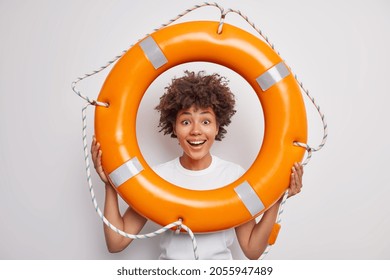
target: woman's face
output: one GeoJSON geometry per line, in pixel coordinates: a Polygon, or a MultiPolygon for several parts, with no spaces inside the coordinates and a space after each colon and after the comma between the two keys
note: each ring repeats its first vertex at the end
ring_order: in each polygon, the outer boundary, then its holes
{"type": "Polygon", "coordinates": [[[210,150],[215,140],[215,138],[218,133],[218,126],[215,114],[212,108],[197,108],[193,106],[187,109],[180,110],[177,115],[175,124],[174,131],[179,141],[179,144],[183,150],[183,155],[180,160],[184,168],[195,170],[206,169],[211,164],[211,157],[210,150]]]}

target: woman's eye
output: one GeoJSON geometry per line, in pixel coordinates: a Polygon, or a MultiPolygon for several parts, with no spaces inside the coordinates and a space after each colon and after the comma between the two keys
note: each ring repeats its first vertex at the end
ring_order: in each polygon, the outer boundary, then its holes
{"type": "Polygon", "coordinates": [[[185,120],[181,122],[183,123],[181,124],[185,125],[189,125],[191,123],[187,120],[185,120]]]}
{"type": "Polygon", "coordinates": [[[204,119],[203,124],[207,125],[211,123],[210,122],[209,120],[205,120],[204,119]]]}

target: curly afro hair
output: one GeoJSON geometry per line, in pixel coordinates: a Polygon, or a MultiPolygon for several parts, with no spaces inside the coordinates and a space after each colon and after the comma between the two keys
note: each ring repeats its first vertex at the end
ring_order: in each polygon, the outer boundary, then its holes
{"type": "Polygon", "coordinates": [[[235,99],[233,94],[227,85],[229,80],[215,73],[211,75],[205,75],[203,71],[197,73],[186,71],[183,77],[173,79],[170,85],[165,88],[165,92],[160,98],[160,104],[154,108],[160,112],[160,119],[158,127],[161,127],[160,132],[163,131],[164,135],[169,134],[172,138],[176,138],[174,131],[174,127],[177,115],[180,110],[187,109],[194,105],[197,108],[212,108],[216,116],[216,120],[219,127],[219,131],[215,139],[221,141],[227,131],[224,127],[228,126],[231,122],[231,117],[237,112],[234,108],[235,104],[235,99]]]}

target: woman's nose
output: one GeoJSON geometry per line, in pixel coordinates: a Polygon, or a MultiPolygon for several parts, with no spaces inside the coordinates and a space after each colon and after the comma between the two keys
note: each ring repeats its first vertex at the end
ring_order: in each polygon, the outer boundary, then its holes
{"type": "Polygon", "coordinates": [[[191,130],[191,134],[194,135],[200,135],[201,133],[201,131],[200,124],[196,123],[194,123],[191,130]]]}

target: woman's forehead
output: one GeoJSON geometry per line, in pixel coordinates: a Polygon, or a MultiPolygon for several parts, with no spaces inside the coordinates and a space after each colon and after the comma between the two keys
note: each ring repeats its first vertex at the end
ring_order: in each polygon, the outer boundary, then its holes
{"type": "Polygon", "coordinates": [[[191,107],[182,109],[179,111],[177,115],[184,115],[201,114],[201,115],[210,114],[215,115],[215,113],[212,107],[205,107],[205,108],[192,105],[191,107]]]}

